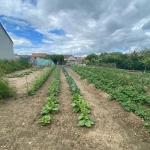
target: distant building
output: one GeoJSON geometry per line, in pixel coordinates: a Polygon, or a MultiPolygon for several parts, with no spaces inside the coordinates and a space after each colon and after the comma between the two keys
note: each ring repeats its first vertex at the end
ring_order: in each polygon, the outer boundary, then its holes
{"type": "Polygon", "coordinates": [[[83,62],[85,58],[86,57],[75,57],[76,59],[76,64],[83,64],[83,62]]]}
{"type": "Polygon", "coordinates": [[[86,58],[82,57],[75,57],[72,55],[64,55],[64,60],[66,61],[66,65],[74,65],[83,64],[83,60],[86,58]]]}
{"type": "Polygon", "coordinates": [[[31,58],[37,58],[35,59],[40,58],[42,58],[48,55],[45,53],[32,53],[31,58]]]}
{"type": "Polygon", "coordinates": [[[0,59],[14,59],[15,57],[13,49],[13,42],[11,38],[10,38],[8,34],[5,30],[1,23],[0,24],[0,59]]]}

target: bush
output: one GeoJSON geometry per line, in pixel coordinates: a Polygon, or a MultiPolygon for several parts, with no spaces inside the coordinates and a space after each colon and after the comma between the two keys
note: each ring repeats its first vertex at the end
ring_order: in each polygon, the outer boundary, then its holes
{"type": "Polygon", "coordinates": [[[0,76],[0,100],[2,100],[4,98],[11,97],[16,95],[16,93],[14,89],[15,88],[10,87],[7,81],[5,80],[0,76]]]}
{"type": "Polygon", "coordinates": [[[9,73],[19,70],[31,67],[31,66],[28,61],[24,60],[9,60],[3,59],[5,60],[0,60],[0,71],[3,73],[9,73]]]}

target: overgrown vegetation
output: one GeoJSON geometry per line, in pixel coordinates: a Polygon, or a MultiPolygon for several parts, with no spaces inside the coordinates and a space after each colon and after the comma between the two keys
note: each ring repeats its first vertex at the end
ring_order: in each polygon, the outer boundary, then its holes
{"type": "Polygon", "coordinates": [[[14,88],[9,86],[8,82],[4,79],[2,74],[0,72],[0,103],[3,103],[3,99],[4,99],[8,97],[14,97],[16,94],[16,92],[14,88]]]}
{"type": "Polygon", "coordinates": [[[15,96],[16,94],[16,93],[13,87],[10,87],[10,86],[7,81],[8,80],[6,80],[3,78],[5,74],[13,72],[19,70],[31,67],[31,65],[27,62],[29,61],[21,60],[9,60],[3,59],[5,60],[0,60],[0,101],[2,104],[3,100],[4,99],[8,97],[15,96]]]}
{"type": "Polygon", "coordinates": [[[92,65],[104,67],[117,68],[126,69],[130,69],[135,70],[133,69],[139,70],[143,70],[150,69],[150,49],[147,49],[146,47],[146,49],[140,52],[134,52],[130,54],[123,54],[120,52],[106,53],[102,53],[99,55],[93,54],[93,53],[86,56],[85,61],[87,65],[92,65]]]}
{"type": "Polygon", "coordinates": [[[0,60],[0,72],[3,73],[9,73],[19,70],[31,67],[31,66],[28,61],[24,60],[7,60],[3,59],[5,60],[0,60]]]}

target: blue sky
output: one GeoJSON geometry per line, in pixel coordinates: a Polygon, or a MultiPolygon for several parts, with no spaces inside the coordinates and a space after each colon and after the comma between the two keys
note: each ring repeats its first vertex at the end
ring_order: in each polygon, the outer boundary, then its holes
{"type": "Polygon", "coordinates": [[[124,1],[116,0],[105,0],[107,1],[99,0],[95,0],[94,2],[91,0],[79,0],[73,1],[63,0],[19,0],[15,1],[11,0],[0,0],[0,21],[11,38],[14,43],[14,52],[18,54],[31,54],[37,52],[52,54],[72,54],[76,56],[84,56],[91,53],[111,52],[118,51],[124,53],[130,53],[134,51],[141,51],[146,47],[150,47],[150,5],[149,0],[128,0],[124,1]]]}

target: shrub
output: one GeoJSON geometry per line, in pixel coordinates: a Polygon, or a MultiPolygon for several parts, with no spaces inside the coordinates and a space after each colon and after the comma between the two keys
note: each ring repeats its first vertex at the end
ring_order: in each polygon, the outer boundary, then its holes
{"type": "Polygon", "coordinates": [[[4,98],[11,97],[16,95],[16,93],[14,89],[15,88],[10,87],[7,81],[5,80],[0,76],[0,100],[2,100],[4,98]]]}

